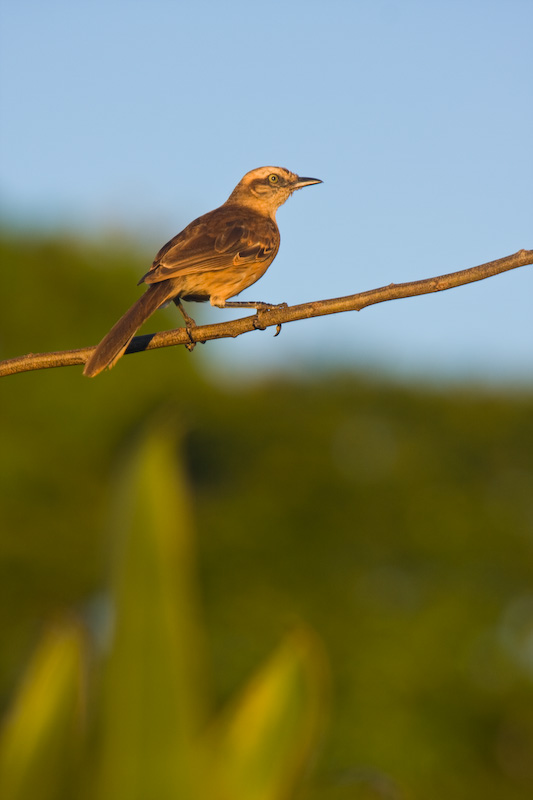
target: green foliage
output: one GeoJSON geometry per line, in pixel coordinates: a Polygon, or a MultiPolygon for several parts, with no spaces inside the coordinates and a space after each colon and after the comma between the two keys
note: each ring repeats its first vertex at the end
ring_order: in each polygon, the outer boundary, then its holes
{"type": "Polygon", "coordinates": [[[31,661],[6,719],[0,740],[0,787],[3,800],[24,800],[37,797],[49,800],[65,795],[73,776],[77,753],[74,742],[81,711],[81,683],[83,639],[79,626],[72,622],[66,622],[47,631],[31,661]]]}
{"type": "Polygon", "coordinates": [[[101,752],[97,798],[111,798],[186,798],[195,796],[194,749],[204,720],[205,700],[201,679],[203,670],[191,583],[190,522],[183,484],[175,474],[174,454],[168,440],[156,435],[146,440],[124,476],[118,528],[121,540],[113,579],[116,617],[113,645],[106,667],[102,715],[101,752]]]}
{"type": "Polygon", "coordinates": [[[214,725],[209,751],[214,768],[205,796],[249,800],[271,800],[293,796],[292,790],[315,748],[317,736],[320,732],[324,709],[324,661],[320,644],[308,630],[302,628],[287,636],[284,643],[222,716],[221,720],[214,725]]]}
{"type": "Polygon", "coordinates": [[[65,622],[47,634],[37,650],[8,715],[0,743],[0,783],[3,800],[28,800],[33,797],[108,800],[212,798],[218,800],[280,800],[290,797],[315,746],[323,712],[324,669],[321,650],[313,636],[303,630],[294,633],[219,717],[210,718],[205,659],[195,595],[190,513],[183,481],[176,471],[176,462],[168,436],[159,431],[147,436],[133,455],[124,477],[116,532],[118,543],[112,582],[114,621],[110,651],[104,661],[102,678],[87,692],[95,708],[80,719],[82,662],[89,668],[79,624],[65,622]],[[96,735],[86,729],[96,719],[96,735]]]}
{"type": "MultiPolygon", "coordinates": [[[[533,394],[529,391],[400,385],[358,374],[337,375],[319,370],[306,379],[273,378],[254,385],[214,385],[207,380],[206,355],[217,356],[216,341],[189,353],[173,348],[125,358],[115,370],[92,381],[82,380],[78,367],[4,378],[0,394],[0,631],[0,701],[5,709],[40,626],[64,610],[85,605],[100,591],[114,525],[105,528],[117,461],[156,411],[180,431],[197,537],[197,571],[210,656],[213,705],[227,703],[294,625],[305,621],[324,642],[332,671],[331,724],[311,794],[313,800],[402,797],[431,798],[527,800],[533,785],[533,672],[530,647],[533,631],[533,394]]],[[[0,323],[0,357],[94,343],[137,295],[135,284],[147,263],[115,243],[83,244],[59,240],[6,239],[2,245],[9,268],[0,323]]],[[[175,322],[171,309],[154,318],[152,330],[175,322]]]]}

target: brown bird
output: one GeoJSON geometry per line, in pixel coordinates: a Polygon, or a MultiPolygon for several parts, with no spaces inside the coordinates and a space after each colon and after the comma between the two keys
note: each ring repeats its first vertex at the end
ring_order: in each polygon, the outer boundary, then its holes
{"type": "Polygon", "coordinates": [[[92,378],[107,367],[111,368],[124,353],[136,332],[154,311],[172,300],[181,311],[187,327],[196,325],[183,308],[180,300],[201,302],[208,301],[215,307],[270,308],[272,304],[257,302],[226,302],[260,279],[273,261],[279,249],[280,236],[275,217],[276,211],[298,188],[323,182],[318,179],[301,177],[281,167],[261,167],[247,173],[242,179],[222,206],[196,219],[160,249],[150,269],[138,282],[148,284],[147,290],[114,326],[98,345],[86,363],[83,374],[92,378]]]}

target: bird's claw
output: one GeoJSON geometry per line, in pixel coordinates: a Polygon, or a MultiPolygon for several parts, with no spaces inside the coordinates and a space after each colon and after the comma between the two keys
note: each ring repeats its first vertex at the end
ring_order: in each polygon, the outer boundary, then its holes
{"type": "Polygon", "coordinates": [[[192,352],[196,346],[196,342],[192,337],[191,331],[191,327],[189,325],[185,325],[185,330],[189,339],[189,342],[185,344],[186,349],[190,352],[192,352]]]}
{"type": "Polygon", "coordinates": [[[266,325],[262,325],[259,321],[259,313],[257,313],[253,318],[252,322],[254,330],[259,330],[263,331],[265,330],[267,326],[266,325]]]}
{"type": "MultiPolygon", "coordinates": [[[[261,324],[260,319],[261,315],[277,310],[288,308],[288,304],[284,302],[277,304],[262,304],[256,308],[256,315],[253,320],[253,327],[257,330],[264,330],[269,326],[261,324]]],[[[273,336],[278,336],[281,331],[281,323],[276,324],[276,332],[273,336]]]]}

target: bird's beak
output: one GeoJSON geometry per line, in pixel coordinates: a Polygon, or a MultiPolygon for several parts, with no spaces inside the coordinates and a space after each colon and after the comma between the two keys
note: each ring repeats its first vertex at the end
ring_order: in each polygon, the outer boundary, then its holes
{"type": "Polygon", "coordinates": [[[298,176],[296,181],[293,185],[294,190],[302,188],[310,185],[322,183],[322,180],[309,177],[302,177],[298,176]]]}

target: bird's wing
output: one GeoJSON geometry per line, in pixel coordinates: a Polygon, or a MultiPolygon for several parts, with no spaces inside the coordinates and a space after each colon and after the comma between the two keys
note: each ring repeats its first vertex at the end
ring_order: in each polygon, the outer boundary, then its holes
{"type": "Polygon", "coordinates": [[[159,251],[150,270],[140,281],[150,284],[171,278],[202,272],[222,270],[233,266],[270,261],[275,257],[279,246],[279,233],[274,221],[259,215],[246,213],[246,209],[232,209],[222,207],[197,219],[171,240],[159,251]]]}

